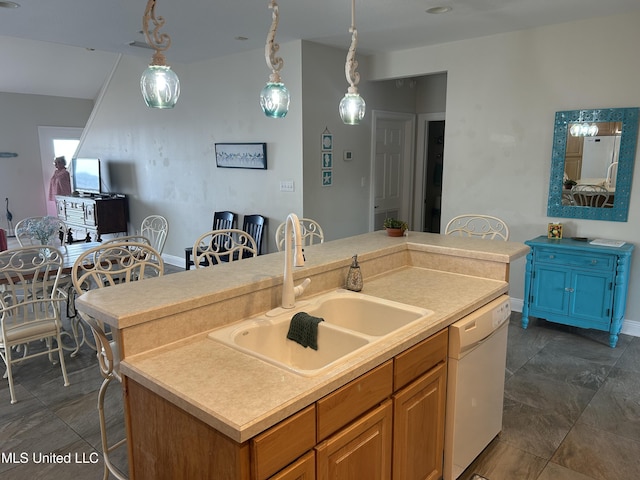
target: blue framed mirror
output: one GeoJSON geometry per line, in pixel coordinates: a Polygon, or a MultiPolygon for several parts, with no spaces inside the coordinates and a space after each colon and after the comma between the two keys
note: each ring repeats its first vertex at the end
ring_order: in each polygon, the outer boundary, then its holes
{"type": "Polygon", "coordinates": [[[638,134],[638,119],[640,108],[611,108],[606,109],[560,111],[555,114],[554,134],[548,202],[547,216],[626,222],[627,218],[638,134]]]}

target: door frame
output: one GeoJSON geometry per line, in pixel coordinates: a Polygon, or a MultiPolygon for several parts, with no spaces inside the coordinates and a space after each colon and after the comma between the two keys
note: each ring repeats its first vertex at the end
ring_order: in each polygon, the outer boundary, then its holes
{"type": "Polygon", "coordinates": [[[372,115],[370,173],[369,218],[369,231],[374,231],[375,184],[376,133],[378,120],[387,120],[404,121],[404,143],[405,145],[403,159],[402,201],[400,210],[402,218],[407,219],[410,229],[412,228],[412,212],[413,182],[412,182],[414,166],[414,153],[416,122],[416,115],[409,113],[373,110],[372,115]]]}
{"type": "Polygon", "coordinates": [[[415,175],[413,203],[413,224],[418,231],[424,231],[424,198],[426,191],[426,181],[425,174],[428,155],[428,148],[427,143],[429,122],[434,121],[446,121],[446,112],[437,112],[435,113],[428,113],[418,114],[417,122],[416,145],[416,151],[414,169],[415,175]]]}

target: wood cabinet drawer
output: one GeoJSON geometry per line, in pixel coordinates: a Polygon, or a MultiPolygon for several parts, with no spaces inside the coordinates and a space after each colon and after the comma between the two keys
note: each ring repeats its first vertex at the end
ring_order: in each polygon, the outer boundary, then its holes
{"type": "Polygon", "coordinates": [[[606,270],[612,269],[614,265],[614,256],[610,255],[606,255],[589,253],[582,254],[576,253],[568,253],[553,249],[539,248],[535,254],[535,261],[539,263],[554,264],[565,266],[578,267],[606,270]]]}
{"type": "Polygon", "coordinates": [[[394,391],[398,390],[442,362],[446,361],[448,350],[448,328],[443,330],[426,339],[408,350],[396,356],[394,362],[394,391]]]}
{"type": "Polygon", "coordinates": [[[251,440],[251,451],[253,474],[252,479],[263,480],[268,478],[288,465],[306,452],[312,449],[316,443],[316,413],[315,404],[310,406],[283,421],[251,440]]]}
{"type": "Polygon", "coordinates": [[[323,398],[317,402],[317,437],[318,443],[371,408],[377,405],[392,394],[393,382],[393,360],[388,361],[323,398]]]}
{"type": "Polygon", "coordinates": [[[316,451],[312,450],[292,464],[268,479],[271,480],[315,480],[316,476],[315,473],[316,469],[315,452],[316,451]]]}

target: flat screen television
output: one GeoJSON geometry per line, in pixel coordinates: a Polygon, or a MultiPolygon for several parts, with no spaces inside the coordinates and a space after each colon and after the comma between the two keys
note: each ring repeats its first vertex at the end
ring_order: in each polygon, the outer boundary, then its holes
{"type": "Polygon", "coordinates": [[[102,191],[101,187],[102,183],[100,159],[96,158],[75,158],[72,163],[72,173],[74,186],[74,190],[80,193],[89,194],[100,194],[102,191]]]}

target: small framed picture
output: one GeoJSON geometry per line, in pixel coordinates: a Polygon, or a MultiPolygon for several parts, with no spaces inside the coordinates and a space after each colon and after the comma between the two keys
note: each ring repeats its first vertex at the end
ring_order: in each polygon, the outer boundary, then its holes
{"type": "Polygon", "coordinates": [[[562,234],[563,226],[561,223],[549,223],[548,226],[548,238],[553,239],[560,239],[562,238],[562,234]]]}
{"type": "Polygon", "coordinates": [[[323,133],[322,136],[322,151],[329,151],[333,150],[333,135],[330,133],[323,133]]]}
{"type": "Polygon", "coordinates": [[[322,168],[325,169],[329,169],[333,167],[333,153],[331,152],[322,152],[322,168]]]}
{"type": "Polygon", "coordinates": [[[323,170],[322,173],[322,185],[323,187],[332,186],[333,180],[332,174],[332,170],[323,170]]]}

